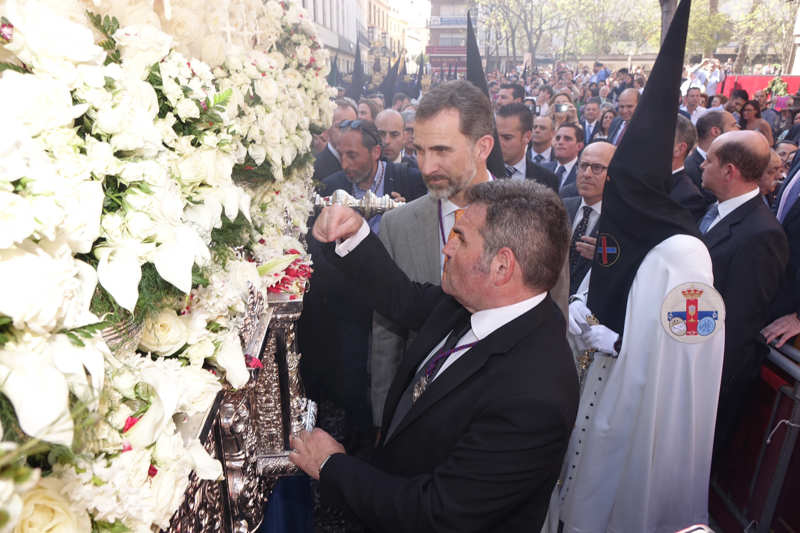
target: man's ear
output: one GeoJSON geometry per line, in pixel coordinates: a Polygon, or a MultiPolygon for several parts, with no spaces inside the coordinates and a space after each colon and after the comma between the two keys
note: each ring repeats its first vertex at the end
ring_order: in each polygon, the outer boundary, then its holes
{"type": "Polygon", "coordinates": [[[381,154],[382,148],[380,145],[376,145],[370,149],[370,154],[372,158],[373,161],[376,161],[380,158],[381,154]]]}
{"type": "Polygon", "coordinates": [[[493,279],[495,285],[504,285],[509,282],[518,266],[515,255],[511,249],[507,247],[503,247],[495,254],[490,266],[493,279]]]}
{"type": "Polygon", "coordinates": [[[494,145],[494,139],[493,135],[484,135],[476,141],[476,146],[478,158],[483,161],[487,160],[491,152],[494,145]]]}

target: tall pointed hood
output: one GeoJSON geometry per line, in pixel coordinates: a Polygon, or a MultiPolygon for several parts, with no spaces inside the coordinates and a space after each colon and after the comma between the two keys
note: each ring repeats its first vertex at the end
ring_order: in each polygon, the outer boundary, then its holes
{"type": "Polygon", "coordinates": [[[364,79],[364,74],[361,60],[360,47],[360,43],[357,41],[353,73],[352,74],[352,80],[350,86],[344,95],[351,98],[356,102],[360,99],[362,91],[364,79]]]}
{"type": "Polygon", "coordinates": [[[423,61],[425,56],[421,53],[419,57],[418,70],[416,76],[416,80],[412,91],[410,91],[409,97],[413,99],[419,99],[421,95],[422,91],[422,80],[424,69],[423,61]]]}
{"type": "Polygon", "coordinates": [[[641,262],[651,249],[666,239],[677,234],[698,235],[697,227],[689,212],[669,198],[669,184],[671,177],[671,164],[681,79],[691,0],[682,0],[676,10],[644,91],[608,169],[609,180],[604,189],[602,211],[598,224],[598,243],[592,269],[588,300],[588,306],[601,323],[622,335],[629,290],[641,262]]]}
{"type": "Polygon", "coordinates": [[[396,89],[398,73],[398,69],[400,64],[400,57],[389,69],[382,82],[378,88],[378,92],[382,93],[384,97],[385,108],[389,108],[392,106],[392,102],[396,89]]]}
{"type": "Polygon", "coordinates": [[[336,55],[331,63],[330,71],[327,77],[327,81],[330,87],[334,87],[338,86],[339,82],[338,59],[338,55],[336,55]]]}
{"type": "MultiPolygon", "coordinates": [[[[488,86],[481,61],[481,58],[469,11],[467,13],[467,38],[466,42],[467,54],[467,68],[466,79],[478,88],[489,98],[488,86]]],[[[494,145],[491,152],[488,157],[486,162],[488,170],[496,177],[505,177],[505,167],[496,128],[494,128],[494,145]]]]}

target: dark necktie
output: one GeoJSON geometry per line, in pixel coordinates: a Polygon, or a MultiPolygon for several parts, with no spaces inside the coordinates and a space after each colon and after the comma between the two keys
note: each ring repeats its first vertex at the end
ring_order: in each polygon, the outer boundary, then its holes
{"type": "Polygon", "coordinates": [[[614,144],[618,146],[622,139],[624,135],[626,130],[627,122],[623,122],[620,127],[620,129],[616,136],[616,138],[614,142],[614,144]]]}
{"type": "Polygon", "coordinates": [[[396,408],[386,435],[387,439],[392,435],[398,425],[410,410],[415,401],[415,388],[417,391],[416,396],[421,395],[449,357],[450,354],[437,358],[438,355],[453,349],[458,341],[471,329],[470,315],[468,313],[464,320],[456,324],[443,345],[415,374],[401,396],[396,408]]]}
{"type": "Polygon", "coordinates": [[[559,165],[556,171],[556,174],[559,180],[559,190],[563,185],[563,178],[566,171],[565,167],[563,165],[559,165]]]}
{"type": "Polygon", "coordinates": [[[507,178],[511,178],[514,174],[516,172],[516,168],[510,165],[505,165],[506,176],[507,178]]]}
{"type": "Polygon", "coordinates": [[[536,164],[540,164],[544,159],[544,156],[540,154],[537,154],[534,158],[534,160],[536,164]]]}
{"type": "Polygon", "coordinates": [[[710,227],[712,222],[716,219],[719,214],[718,203],[714,203],[707,211],[703,218],[701,220],[699,227],[701,234],[706,234],[710,227]]]}
{"type": "Polygon", "coordinates": [[[582,279],[577,279],[579,275],[577,268],[582,258],[576,248],[576,244],[586,233],[591,214],[593,210],[590,206],[585,205],[583,208],[583,215],[581,219],[578,223],[573,233],[569,251],[570,287],[570,294],[574,294],[582,279]]]}

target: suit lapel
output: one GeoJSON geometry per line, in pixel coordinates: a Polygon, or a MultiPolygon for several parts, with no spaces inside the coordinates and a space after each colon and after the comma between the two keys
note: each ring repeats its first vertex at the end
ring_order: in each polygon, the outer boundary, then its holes
{"type": "Polygon", "coordinates": [[[431,320],[427,321],[407,350],[403,358],[388,392],[384,410],[382,425],[384,434],[388,429],[400,398],[416,372],[420,364],[430,353],[433,348],[462,320],[467,311],[453,299],[448,297],[433,311],[432,316],[437,317],[437,321],[431,320]]]}
{"type": "MultiPolygon", "coordinates": [[[[548,295],[539,305],[496,330],[473,347],[451,365],[431,383],[399,424],[385,444],[391,441],[409,425],[483,367],[492,355],[506,353],[524,338],[537,329],[548,309],[554,305],[551,299],[548,295]]],[[[384,431],[388,426],[400,396],[408,385],[413,374],[407,375],[409,371],[414,370],[430,351],[457,322],[451,318],[447,331],[440,330],[440,335],[437,341],[432,344],[426,341],[425,345],[431,344],[425,352],[406,359],[413,359],[417,363],[410,369],[406,368],[407,361],[402,362],[405,373],[402,382],[396,377],[390,392],[393,401],[391,405],[387,402],[384,417],[384,431]]],[[[438,313],[433,313],[431,321],[437,320],[438,313]]],[[[415,351],[417,346],[415,341],[415,351]]]]}
{"type": "Polygon", "coordinates": [[[759,194],[756,197],[746,202],[727,215],[705,234],[701,237],[709,249],[710,249],[730,238],[731,232],[731,228],[740,222],[755,209],[757,208],[759,202],[764,203],[759,194]]]}

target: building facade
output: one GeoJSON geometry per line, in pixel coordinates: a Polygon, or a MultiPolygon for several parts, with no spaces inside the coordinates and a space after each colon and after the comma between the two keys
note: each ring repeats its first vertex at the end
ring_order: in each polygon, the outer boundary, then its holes
{"type": "Polygon", "coordinates": [[[430,0],[431,6],[431,15],[428,21],[429,39],[426,52],[433,75],[436,76],[439,72],[444,71],[445,75],[452,70],[463,75],[466,71],[466,52],[467,12],[470,6],[463,0],[430,0]]]}
{"type": "Polygon", "coordinates": [[[329,52],[332,60],[336,56],[339,71],[343,73],[352,72],[354,63],[357,38],[361,40],[362,62],[366,61],[366,49],[369,44],[367,38],[367,28],[364,17],[366,0],[297,0],[308,11],[314,22],[321,42],[329,52]]]}

